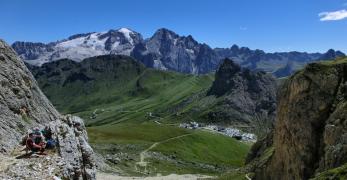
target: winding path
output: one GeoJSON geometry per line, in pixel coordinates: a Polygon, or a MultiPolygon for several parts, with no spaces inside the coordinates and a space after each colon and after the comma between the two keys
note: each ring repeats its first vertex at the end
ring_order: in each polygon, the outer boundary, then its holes
{"type": "Polygon", "coordinates": [[[142,166],[140,167],[145,167],[145,172],[146,170],[146,169],[148,162],[145,162],[145,159],[147,155],[147,152],[151,150],[160,144],[165,143],[172,140],[177,139],[188,136],[192,135],[194,133],[188,133],[190,134],[186,134],[174,137],[158,142],[156,142],[153,144],[151,146],[140,153],[140,161],[135,164],[135,169],[137,169],[137,165],[142,166]]]}

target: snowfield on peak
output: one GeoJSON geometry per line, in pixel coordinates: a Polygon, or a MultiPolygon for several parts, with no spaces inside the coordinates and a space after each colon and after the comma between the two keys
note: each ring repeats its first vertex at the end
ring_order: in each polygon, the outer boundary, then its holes
{"type": "Polygon", "coordinates": [[[98,38],[101,37],[99,36],[105,33],[92,33],[86,37],[82,37],[62,42],[57,44],[56,47],[69,48],[81,47],[86,47],[96,49],[104,49],[105,47],[105,43],[107,39],[107,37],[105,37],[102,39],[98,38]]]}
{"type": "Polygon", "coordinates": [[[72,36],[68,39],[45,45],[54,50],[49,51],[45,51],[40,53],[37,59],[28,59],[24,56],[31,52],[30,50],[23,55],[19,54],[26,62],[33,65],[40,66],[45,63],[56,60],[66,58],[79,62],[86,58],[95,56],[111,54],[130,55],[133,50],[135,45],[135,40],[132,38],[138,38],[142,42],[142,37],[137,37],[137,34],[130,30],[126,28],[121,28],[115,31],[113,30],[101,32],[89,33],[82,35],[75,35],[76,37],[72,36]]]}
{"type": "Polygon", "coordinates": [[[130,34],[134,34],[134,32],[127,28],[121,28],[117,31],[119,32],[122,32],[129,41],[132,45],[133,44],[133,40],[130,35],[130,34]]]}

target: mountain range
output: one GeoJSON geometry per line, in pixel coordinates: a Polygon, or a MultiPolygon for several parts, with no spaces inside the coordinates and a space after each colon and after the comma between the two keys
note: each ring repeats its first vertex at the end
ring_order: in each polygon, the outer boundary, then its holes
{"type": "MultiPolygon", "coordinates": [[[[39,65],[56,60],[67,58],[79,62],[86,58],[101,55],[115,54],[120,55],[127,55],[133,57],[147,66],[163,70],[168,70],[186,73],[197,74],[205,74],[216,70],[224,58],[228,58],[239,64],[252,70],[255,69],[273,73],[282,68],[286,68],[289,63],[292,67],[293,71],[302,68],[306,64],[315,61],[321,60],[336,59],[334,58],[346,55],[340,51],[329,50],[325,53],[288,52],[272,53],[267,53],[261,50],[252,50],[246,47],[241,47],[234,45],[229,48],[212,48],[206,44],[197,42],[191,35],[185,36],[181,36],[170,30],[163,28],[157,30],[151,38],[144,39],[141,34],[127,28],[121,28],[116,30],[112,29],[104,32],[96,32],[72,35],[66,39],[50,43],[18,42],[13,43],[12,47],[24,61],[33,65],[39,65]]],[[[286,71],[286,73],[280,73],[280,77],[289,75],[292,71],[286,71]]]]}

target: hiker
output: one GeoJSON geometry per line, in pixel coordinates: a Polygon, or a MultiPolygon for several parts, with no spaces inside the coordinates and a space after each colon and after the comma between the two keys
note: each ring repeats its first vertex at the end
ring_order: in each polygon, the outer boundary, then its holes
{"type": "Polygon", "coordinates": [[[45,142],[43,140],[42,136],[38,135],[37,135],[34,133],[29,133],[28,137],[26,141],[26,147],[27,149],[32,151],[32,153],[38,152],[38,151],[43,155],[47,155],[44,153],[45,149],[45,142]]]}
{"type": "Polygon", "coordinates": [[[44,127],[46,128],[42,130],[41,133],[42,133],[44,137],[46,142],[46,147],[44,148],[49,149],[54,149],[56,145],[56,143],[54,139],[52,137],[52,133],[50,129],[48,128],[50,127],[44,127]]]}

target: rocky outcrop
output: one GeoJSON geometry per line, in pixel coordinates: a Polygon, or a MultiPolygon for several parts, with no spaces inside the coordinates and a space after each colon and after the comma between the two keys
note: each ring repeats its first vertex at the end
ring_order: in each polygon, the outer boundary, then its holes
{"type": "Polygon", "coordinates": [[[66,116],[62,118],[62,121],[54,121],[49,124],[49,128],[53,134],[53,137],[57,140],[59,153],[62,158],[63,156],[63,162],[64,164],[61,176],[68,179],[96,179],[96,169],[94,155],[93,150],[88,143],[88,139],[86,130],[82,119],[78,117],[74,116],[66,116]]]}
{"type": "MultiPolygon", "coordinates": [[[[95,163],[93,159],[93,151],[88,144],[85,128],[82,120],[76,117],[68,116],[64,117],[59,114],[41,91],[33,77],[22,61],[18,59],[15,53],[4,41],[0,40],[0,60],[1,64],[0,69],[0,123],[1,121],[0,130],[0,151],[2,155],[7,156],[18,146],[22,136],[27,133],[27,130],[35,126],[40,127],[48,126],[52,132],[54,138],[58,143],[57,147],[58,151],[58,155],[62,158],[63,165],[63,169],[58,176],[68,179],[95,179],[95,163]]],[[[32,169],[30,171],[36,171],[32,169]]]]}
{"type": "Polygon", "coordinates": [[[214,82],[207,94],[209,96],[213,95],[219,97],[223,97],[223,101],[217,105],[218,108],[209,113],[210,119],[224,119],[242,122],[246,122],[246,124],[252,124],[255,120],[255,115],[263,116],[262,118],[266,117],[271,123],[275,115],[276,105],[276,82],[273,76],[264,72],[255,72],[242,68],[231,60],[227,59],[226,58],[216,73],[214,82]]]}
{"type": "Polygon", "coordinates": [[[347,123],[346,119],[347,115],[347,59],[342,59],[331,62],[319,63],[314,63],[309,65],[303,70],[297,73],[286,81],[280,93],[279,101],[277,111],[276,125],[273,134],[268,135],[274,140],[260,148],[253,148],[253,152],[250,153],[252,157],[249,164],[262,161],[264,163],[253,166],[252,170],[255,174],[255,179],[281,179],[285,180],[300,179],[308,179],[312,177],[316,174],[342,165],[347,163],[347,123]]]}

